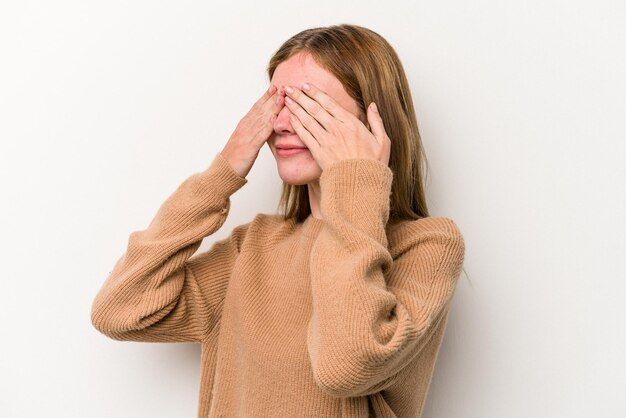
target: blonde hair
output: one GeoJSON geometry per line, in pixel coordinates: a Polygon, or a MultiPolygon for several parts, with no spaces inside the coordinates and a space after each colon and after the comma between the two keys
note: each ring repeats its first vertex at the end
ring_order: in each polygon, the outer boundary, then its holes
{"type": "MultiPolygon", "coordinates": [[[[423,148],[407,79],[402,65],[393,47],[379,34],[369,29],[354,24],[341,24],[303,30],[283,43],[271,58],[267,70],[270,81],[279,64],[294,55],[301,52],[310,54],[318,65],[330,72],[341,82],[345,90],[357,102],[362,114],[366,114],[366,109],[372,101],[376,103],[392,145],[389,166],[394,174],[390,204],[389,222],[418,219],[429,216],[426,202],[424,182],[428,171],[428,163],[423,148]]],[[[285,219],[295,218],[298,223],[311,214],[307,185],[291,185],[284,182],[279,207],[285,219]]]]}

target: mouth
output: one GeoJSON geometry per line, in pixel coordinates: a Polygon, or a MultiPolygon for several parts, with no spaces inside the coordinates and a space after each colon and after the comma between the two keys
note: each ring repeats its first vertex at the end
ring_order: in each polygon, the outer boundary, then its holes
{"type": "Polygon", "coordinates": [[[285,157],[289,157],[294,155],[301,154],[308,152],[308,148],[304,147],[305,148],[277,148],[277,152],[278,156],[285,157]]]}
{"type": "Polygon", "coordinates": [[[288,145],[284,145],[282,146],[278,146],[277,149],[308,149],[308,147],[304,146],[296,146],[288,145]]]}

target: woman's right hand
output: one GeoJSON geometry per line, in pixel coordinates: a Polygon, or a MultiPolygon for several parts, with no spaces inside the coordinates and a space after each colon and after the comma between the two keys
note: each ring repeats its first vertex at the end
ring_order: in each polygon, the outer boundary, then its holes
{"type": "Polygon", "coordinates": [[[271,85],[270,87],[241,120],[220,154],[229,162],[231,166],[240,176],[245,178],[251,169],[262,147],[269,138],[273,130],[273,122],[284,105],[284,94],[275,85],[271,85]]]}

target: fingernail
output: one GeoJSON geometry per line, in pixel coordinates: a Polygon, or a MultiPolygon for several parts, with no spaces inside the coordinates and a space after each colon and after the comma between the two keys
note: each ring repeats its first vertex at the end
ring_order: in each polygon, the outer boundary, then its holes
{"type": "Polygon", "coordinates": [[[372,102],[371,106],[373,111],[377,113],[378,113],[378,110],[376,105],[375,102],[372,102]]]}

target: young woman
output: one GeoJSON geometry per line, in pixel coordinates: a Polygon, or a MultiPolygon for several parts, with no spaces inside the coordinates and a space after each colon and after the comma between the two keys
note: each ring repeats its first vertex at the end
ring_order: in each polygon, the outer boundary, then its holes
{"type": "Polygon", "coordinates": [[[163,204],[146,230],[131,232],[127,248],[93,301],[91,320],[96,329],[115,340],[162,342],[197,342],[202,344],[202,369],[198,417],[417,417],[421,414],[446,325],[449,308],[464,259],[464,241],[458,226],[448,217],[428,217],[422,173],[425,159],[406,77],[395,51],[380,35],[364,27],[344,24],[305,30],[286,41],[272,57],[268,69],[271,86],[243,118],[224,147],[206,170],[189,176],[163,204]],[[221,228],[229,212],[231,195],[247,183],[247,175],[265,143],[276,158],[279,175],[284,182],[280,214],[257,214],[251,222],[235,227],[227,238],[214,243],[210,250],[194,256],[203,239],[221,228]]]}

